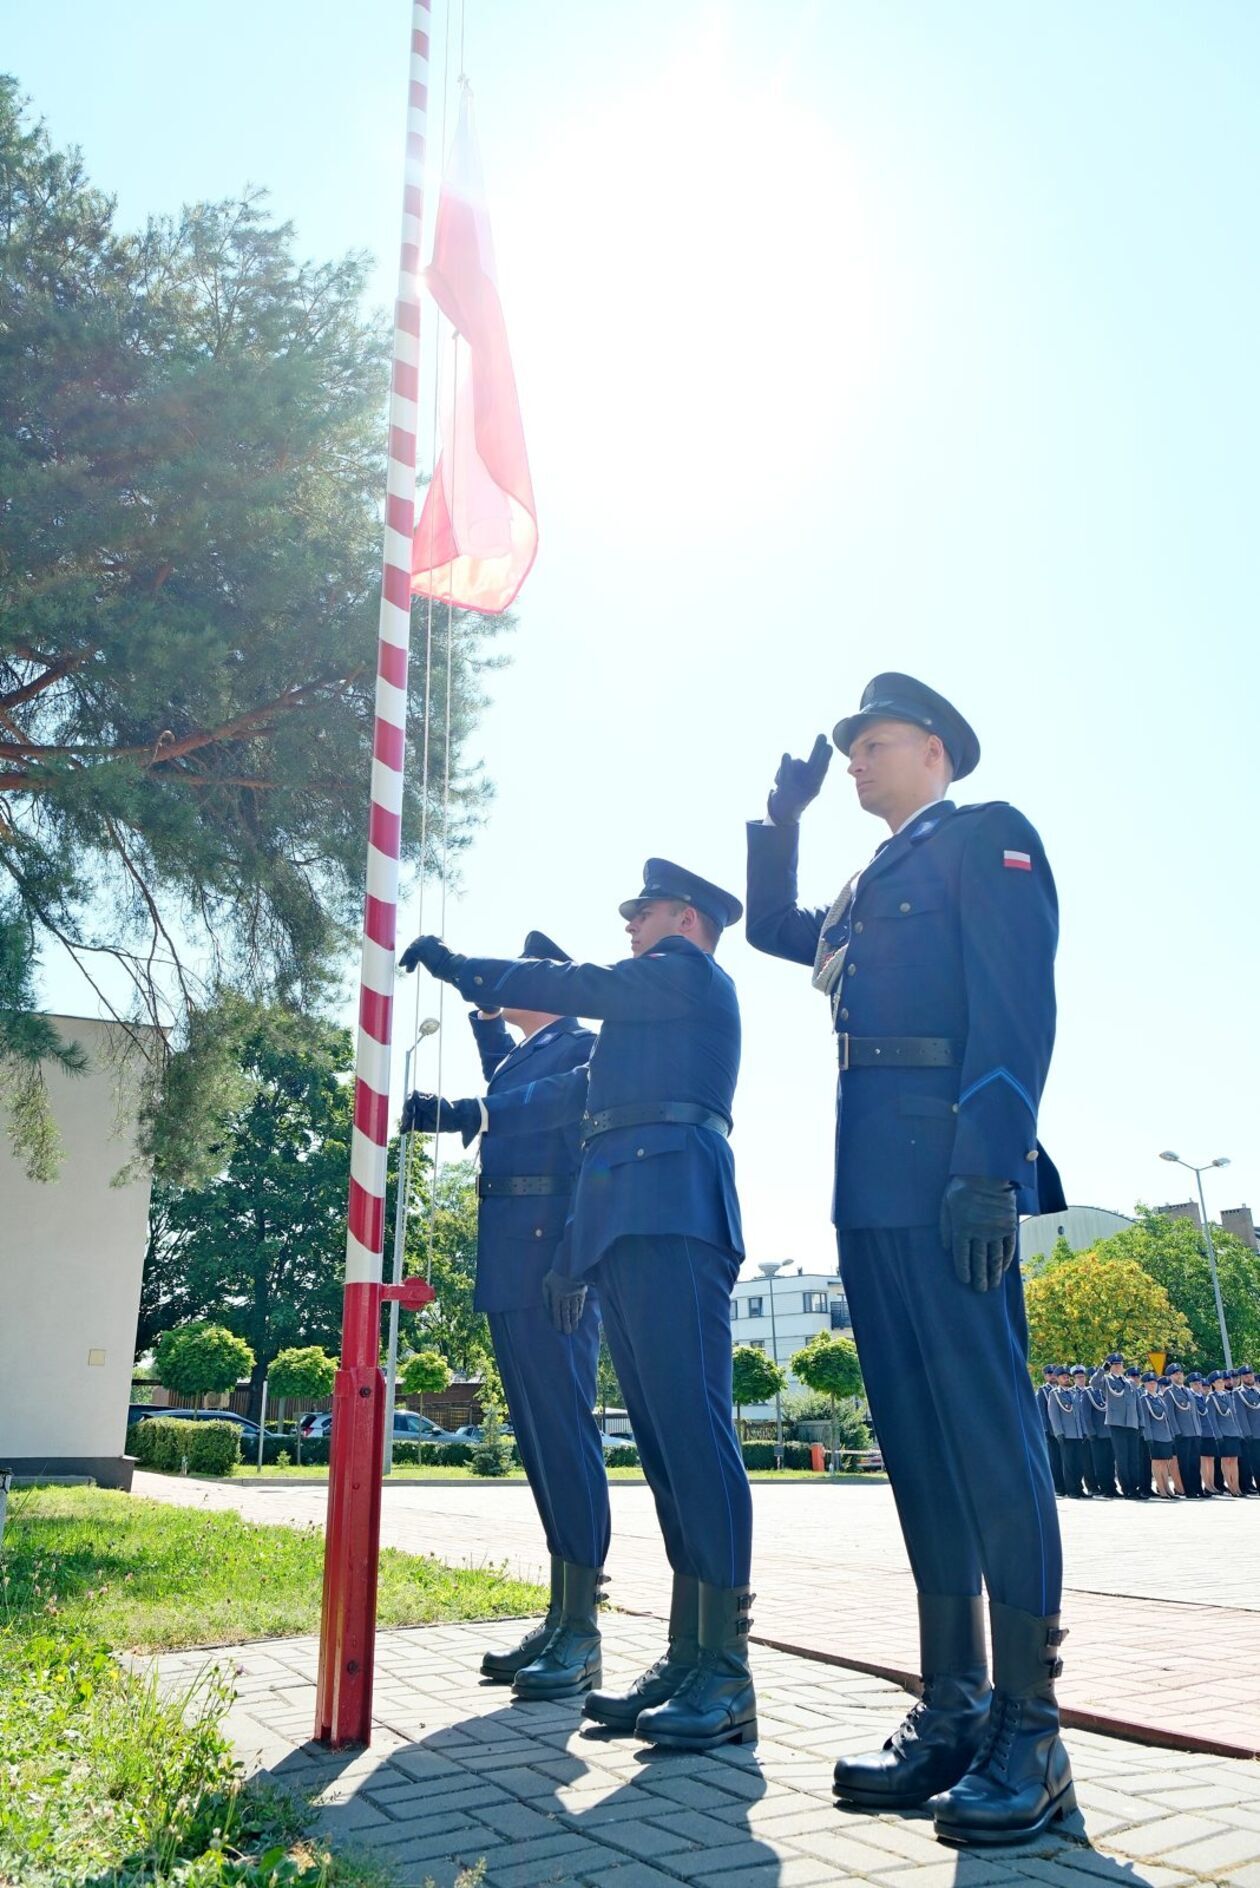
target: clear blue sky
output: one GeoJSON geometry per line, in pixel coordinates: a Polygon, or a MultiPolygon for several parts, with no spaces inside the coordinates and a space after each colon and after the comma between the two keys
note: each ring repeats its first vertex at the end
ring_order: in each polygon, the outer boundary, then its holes
{"type": "MultiPolygon", "coordinates": [[[[617,905],[653,851],[740,888],[745,818],[758,815],[778,755],[830,727],[879,668],[910,669],[953,698],[981,732],[985,759],[963,797],[1011,799],[1042,831],[1062,901],[1059,1040],[1041,1124],[1074,1201],[1116,1207],[1187,1196],[1158,1149],[1235,1164],[1210,1182],[1209,1205],[1260,1204],[1255,763],[1260,285],[1254,182],[1260,171],[1260,10],[1242,0],[1200,6],[928,4],[644,0],[632,9],[574,1],[467,0],[466,39],[541,521],[541,556],[521,599],[513,655],[476,740],[499,794],[446,916],[454,946],[508,952],[538,923],[584,957],[622,954],[617,905]]],[[[313,256],[371,248],[382,305],[393,297],[408,0],[88,5],[85,0],[6,0],[0,65],[17,73],[59,142],[77,141],[125,223],[260,182],[313,256]]],[[[802,971],[756,956],[735,933],[722,950],[742,993],[747,1041],[735,1141],[751,1254],[828,1266],[832,1056],[824,1005],[802,971]]],[[[803,890],[824,903],[879,839],[838,764],[803,830],[803,890]]],[[[446,1004],[444,1087],[469,1093],[477,1082],[458,1002],[446,1004]]],[[[49,1000],[81,1010],[86,994],[53,969],[49,1000]]],[[[438,7],[432,133],[439,130],[444,11],[438,7]]]]}

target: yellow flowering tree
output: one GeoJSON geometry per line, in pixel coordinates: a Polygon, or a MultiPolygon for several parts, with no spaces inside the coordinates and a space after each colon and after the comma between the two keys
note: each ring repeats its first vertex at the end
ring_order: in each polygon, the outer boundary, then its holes
{"type": "Polygon", "coordinates": [[[1087,1251],[1053,1265],[1026,1282],[1026,1298],[1030,1335],[1030,1363],[1038,1374],[1045,1363],[1082,1363],[1092,1367],[1112,1351],[1120,1351],[1130,1358],[1142,1361],[1150,1351],[1184,1352],[1191,1343],[1191,1330],[1184,1316],[1174,1306],[1166,1290],[1132,1259],[1101,1258],[1095,1251],[1087,1251]]]}

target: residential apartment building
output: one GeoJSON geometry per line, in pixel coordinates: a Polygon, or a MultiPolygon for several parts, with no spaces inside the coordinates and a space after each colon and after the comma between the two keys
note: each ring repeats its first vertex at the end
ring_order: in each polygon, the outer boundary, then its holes
{"type": "MultiPolygon", "coordinates": [[[[732,1291],[732,1344],[759,1347],[786,1369],[789,1392],[804,1388],[790,1370],[790,1357],[821,1331],[838,1331],[851,1335],[849,1311],[842,1283],[836,1274],[783,1270],[769,1277],[758,1273],[739,1279],[732,1291]]],[[[753,1420],[774,1416],[774,1403],[746,1407],[743,1414],[753,1420]]]]}

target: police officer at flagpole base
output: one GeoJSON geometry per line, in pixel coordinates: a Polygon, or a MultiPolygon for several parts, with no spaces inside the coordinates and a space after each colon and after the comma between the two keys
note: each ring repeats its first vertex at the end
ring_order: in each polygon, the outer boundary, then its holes
{"type": "MultiPolygon", "coordinates": [[[[593,1411],[597,1393],[598,1311],[594,1306],[571,1333],[556,1329],[543,1300],[567,1219],[581,1154],[577,1120],[543,1125],[527,1110],[519,1133],[485,1138],[478,1181],[478,1240],[474,1308],[486,1314],[520,1457],[544,1527],[550,1558],[550,1602],[544,1621],[509,1650],[484,1654],[482,1674],[530,1695],[530,1679],[523,1675],[559,1627],[566,1608],[582,1611],[584,1591],[597,1592],[609,1540],[609,1502],[600,1435],[593,1411]]],[[[573,1017],[517,1006],[503,1011],[473,1011],[470,1018],[490,1096],[514,1094],[546,1077],[586,1066],[597,1038],[573,1017]],[[524,1040],[516,1044],[507,1025],[520,1029],[524,1040]]],[[[466,1146],[482,1129],[482,1107],[477,1097],[452,1102],[416,1091],[405,1102],[402,1126],[426,1132],[461,1130],[466,1146]]],[[[567,963],[566,954],[541,932],[531,930],[525,941],[523,956],[567,963]]]]}
{"type": "MultiPolygon", "coordinates": [[[[405,968],[422,965],[479,1005],[511,1005],[603,1019],[587,1080],[579,1070],[535,1084],[532,1094],[486,1098],[486,1147],[533,1107],[570,1119],[577,1099],[584,1149],[561,1261],[566,1275],[553,1297],[569,1320],[580,1322],[588,1284],[598,1287],[608,1341],[674,1573],[668,1651],[623,1695],[591,1691],[586,1712],[610,1728],[635,1732],[658,1746],[696,1750],[756,1739],[756,1701],[748,1663],[752,1501],[733,1420],[730,1292],[744,1252],[729,1140],[740,1051],[740,1018],[734,983],[714,958],[723,929],[743,914],[738,899],[666,859],[648,860],[641,890],[620,907],[631,941],[631,957],[611,965],[541,963],[459,956],[434,937],[419,937],[402,956],[405,968]]],[[[600,1683],[587,1649],[597,1642],[592,1616],[571,1620],[567,1617],[536,1664],[557,1663],[577,1690],[600,1683]]]]}
{"type": "Polygon", "coordinates": [[[868,684],[858,712],[838,722],[832,739],[847,758],[861,808],[886,822],[890,836],[827,910],[797,904],[798,818],[821,789],[831,753],[822,735],[805,761],[784,754],[763,819],[748,826],[748,938],[756,948],[809,967],[839,1041],[835,1213],[843,1278],[872,1410],[918,1589],[923,1696],[880,1752],[836,1763],[835,1792],[845,1803],[904,1809],[931,1800],[938,1837],[958,1844],[1010,1841],[1031,1835],[1076,1806],[1053,1684],[1059,1665],[1061,1548],[1051,1475],[1027,1363],[1027,1329],[1016,1249],[1019,1213],[1061,1209],[1065,1200],[1049,1160],[1039,1159],[1035,1122],[1053,1042],[1057,902],[1050,869],[1035,829],[1008,804],[957,807],[946,795],[979,761],[977,736],[950,702],[912,677],[886,672],[868,684]],[[993,1691],[989,1689],[980,1583],[989,1589],[993,1691]]]}

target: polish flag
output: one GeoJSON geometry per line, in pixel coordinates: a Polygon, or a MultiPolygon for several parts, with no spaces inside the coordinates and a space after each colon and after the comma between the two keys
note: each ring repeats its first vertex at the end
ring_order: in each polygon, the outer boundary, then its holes
{"type": "Polygon", "coordinates": [[[1016,850],[1006,849],[1003,853],[1003,864],[1006,869],[1013,869],[1031,871],[1032,867],[1031,855],[1026,852],[1016,850]]]}
{"type": "Polygon", "coordinates": [[[453,374],[449,357],[440,374],[439,411],[441,450],[413,538],[411,589],[413,593],[487,613],[506,611],[516,597],[535,559],[538,538],[535,503],[514,376],[496,278],[494,255],[469,94],[465,88],[455,139],[437,209],[433,258],[424,276],[431,295],[455,330],[453,374]]]}

